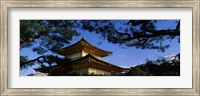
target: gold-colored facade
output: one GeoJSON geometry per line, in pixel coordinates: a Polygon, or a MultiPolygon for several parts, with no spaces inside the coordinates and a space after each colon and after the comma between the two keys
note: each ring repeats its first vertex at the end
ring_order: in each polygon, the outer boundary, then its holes
{"type": "MultiPolygon", "coordinates": [[[[80,76],[85,75],[101,75],[103,76],[116,75],[117,73],[125,71],[125,69],[115,65],[109,63],[103,60],[102,61],[102,57],[112,55],[112,52],[103,50],[94,46],[86,41],[83,37],[81,40],[74,44],[70,46],[66,47],[61,50],[57,51],[58,54],[65,56],[65,58],[69,58],[71,61],[66,63],[71,64],[71,69],[70,71],[66,73],[65,71],[65,67],[63,66],[54,66],[55,70],[51,72],[53,72],[57,75],[76,75],[80,76]]],[[[37,68],[39,69],[34,69],[37,71],[44,72],[44,68],[37,68]]]]}

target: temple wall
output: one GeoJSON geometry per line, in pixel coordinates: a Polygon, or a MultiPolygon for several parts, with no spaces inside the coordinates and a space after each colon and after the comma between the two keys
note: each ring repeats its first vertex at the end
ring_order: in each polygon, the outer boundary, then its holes
{"type": "Polygon", "coordinates": [[[73,73],[75,73],[81,76],[81,75],[85,75],[88,74],[88,68],[83,68],[81,69],[77,69],[70,72],[70,74],[73,73]]]}
{"type": "MultiPolygon", "coordinates": [[[[87,55],[88,53],[84,51],[82,51],[82,55],[83,57],[87,55]]],[[[99,59],[101,59],[101,57],[94,55],[93,56],[99,59]]]]}
{"type": "Polygon", "coordinates": [[[89,69],[88,72],[90,74],[105,75],[111,75],[111,73],[107,71],[97,69],[93,68],[87,68],[89,69]]]}
{"type": "Polygon", "coordinates": [[[81,75],[88,74],[88,68],[83,68],[85,69],[81,69],[77,70],[77,74],[78,73],[81,75]]]}
{"type": "Polygon", "coordinates": [[[82,52],[79,52],[68,56],[69,59],[77,59],[82,57],[82,52]]]}
{"type": "MultiPolygon", "coordinates": [[[[70,59],[77,59],[85,56],[89,54],[88,53],[82,50],[82,51],[68,56],[65,57],[68,57],[70,59]]],[[[98,56],[94,55],[93,56],[101,60],[102,58],[98,56]]]]}
{"type": "Polygon", "coordinates": [[[79,69],[71,71],[70,73],[75,73],[81,76],[82,75],[104,75],[107,76],[105,75],[110,76],[111,74],[111,72],[106,71],[93,68],[81,68],[83,69],[79,69]]]}

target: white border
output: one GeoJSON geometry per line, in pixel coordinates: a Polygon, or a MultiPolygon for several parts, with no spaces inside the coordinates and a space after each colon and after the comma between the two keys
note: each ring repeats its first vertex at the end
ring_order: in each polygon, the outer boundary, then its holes
{"type": "Polygon", "coordinates": [[[8,10],[8,21],[9,27],[8,25],[9,46],[8,44],[9,50],[9,79],[8,77],[9,83],[9,88],[192,88],[192,8],[81,8],[49,8],[12,8],[8,10]],[[142,77],[132,76],[126,77],[118,76],[120,77],[115,76],[107,77],[102,76],[102,77],[95,76],[90,77],[84,76],[86,77],[74,77],[68,76],[62,77],[55,77],[51,76],[47,77],[19,77],[19,20],[22,19],[80,19],[180,19],[181,21],[181,76],[154,76],[150,77],[146,76],[142,77]]]}

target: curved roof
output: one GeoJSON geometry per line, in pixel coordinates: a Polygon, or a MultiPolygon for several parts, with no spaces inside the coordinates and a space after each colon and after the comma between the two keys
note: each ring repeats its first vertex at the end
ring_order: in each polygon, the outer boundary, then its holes
{"type": "Polygon", "coordinates": [[[122,69],[124,69],[124,68],[117,66],[113,64],[111,64],[107,62],[97,58],[94,56],[90,54],[87,55],[81,58],[71,61],[71,63],[74,63],[82,60],[87,59],[89,58],[104,64],[115,67],[122,69]]]}
{"type": "Polygon", "coordinates": [[[124,72],[126,69],[115,65],[110,63],[97,58],[94,56],[90,54],[86,55],[86,56],[76,60],[72,61],[72,65],[74,65],[74,68],[79,68],[77,69],[84,67],[88,67],[97,69],[104,70],[110,72],[118,73],[119,72],[124,72]]]}
{"type": "Polygon", "coordinates": [[[79,51],[83,50],[91,54],[92,54],[103,57],[106,56],[111,55],[112,53],[112,52],[101,49],[95,46],[94,46],[85,40],[85,38],[82,38],[81,40],[70,46],[68,46],[56,52],[58,53],[58,54],[66,56],[67,55],[73,54],[77,52],[81,52],[79,51]]]}
{"type": "MultiPolygon", "coordinates": [[[[99,66],[97,67],[102,66],[101,68],[103,68],[103,70],[111,71],[116,72],[122,72],[126,70],[127,69],[114,65],[99,59],[94,56],[90,54],[87,55],[81,58],[68,62],[69,63],[73,65],[71,66],[74,66],[85,65],[81,67],[89,66],[87,67],[92,67],[93,65],[93,67],[97,66],[99,66]],[[83,63],[84,62],[86,63],[83,63]],[[97,63],[94,63],[95,62],[97,63]]],[[[48,67],[44,67],[46,68],[35,68],[34,70],[46,73],[50,72],[50,68],[48,67]]],[[[55,67],[53,68],[60,66],[58,65],[52,67],[55,67]]]]}

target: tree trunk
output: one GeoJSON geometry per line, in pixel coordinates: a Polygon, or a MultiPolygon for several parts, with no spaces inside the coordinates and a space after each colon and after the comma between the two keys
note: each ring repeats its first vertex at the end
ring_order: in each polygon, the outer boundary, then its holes
{"type": "Polygon", "coordinates": [[[44,35],[42,34],[40,34],[34,37],[29,38],[27,41],[20,45],[20,49],[24,47],[35,39],[39,38],[41,35],[44,35]]]}
{"type": "Polygon", "coordinates": [[[20,49],[24,47],[28,44],[34,40],[33,36],[31,39],[30,37],[27,41],[20,45],[20,49]]]}

